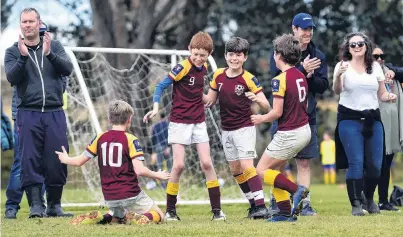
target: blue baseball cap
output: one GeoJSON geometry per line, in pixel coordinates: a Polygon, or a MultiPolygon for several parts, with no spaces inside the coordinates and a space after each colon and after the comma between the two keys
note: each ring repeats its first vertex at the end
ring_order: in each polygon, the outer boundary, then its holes
{"type": "Polygon", "coordinates": [[[299,27],[303,29],[306,29],[312,27],[312,28],[316,27],[314,23],[313,22],[312,16],[306,13],[298,13],[298,14],[294,16],[292,23],[293,26],[295,26],[299,27]]]}

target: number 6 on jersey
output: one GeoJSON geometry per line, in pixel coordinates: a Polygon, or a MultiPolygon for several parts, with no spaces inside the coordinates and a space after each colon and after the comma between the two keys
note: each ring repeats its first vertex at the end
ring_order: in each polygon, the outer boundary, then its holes
{"type": "Polygon", "coordinates": [[[299,97],[299,101],[301,102],[305,101],[306,97],[306,88],[302,85],[300,84],[304,82],[304,80],[302,79],[297,79],[296,81],[298,92],[299,97]]]}

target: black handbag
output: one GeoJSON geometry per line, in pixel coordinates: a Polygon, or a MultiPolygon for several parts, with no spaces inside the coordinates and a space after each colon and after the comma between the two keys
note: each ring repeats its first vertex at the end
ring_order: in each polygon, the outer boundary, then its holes
{"type": "Polygon", "coordinates": [[[403,190],[402,188],[395,185],[392,192],[390,196],[390,203],[395,206],[403,206],[403,190]]]}

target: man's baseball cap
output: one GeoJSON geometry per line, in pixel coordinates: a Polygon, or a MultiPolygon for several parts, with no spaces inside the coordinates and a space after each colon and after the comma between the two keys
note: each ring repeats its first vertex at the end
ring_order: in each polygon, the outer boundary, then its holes
{"type": "Polygon", "coordinates": [[[292,23],[293,26],[295,26],[299,27],[303,29],[306,29],[312,27],[312,28],[316,27],[314,23],[313,22],[312,16],[306,13],[298,13],[298,14],[294,16],[292,23]]]}

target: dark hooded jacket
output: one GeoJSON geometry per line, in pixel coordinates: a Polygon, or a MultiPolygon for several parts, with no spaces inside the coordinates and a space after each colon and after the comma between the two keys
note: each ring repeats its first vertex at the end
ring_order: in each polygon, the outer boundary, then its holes
{"type": "Polygon", "coordinates": [[[73,66],[68,57],[62,45],[57,41],[51,40],[51,50],[48,56],[43,55],[42,40],[35,49],[28,47],[29,55],[25,57],[21,55],[18,48],[18,42],[6,50],[5,59],[5,70],[7,79],[12,85],[16,87],[17,97],[16,101],[18,110],[42,111],[42,112],[62,110],[63,102],[63,92],[65,88],[65,80],[64,76],[68,76],[72,73],[73,66]]]}

